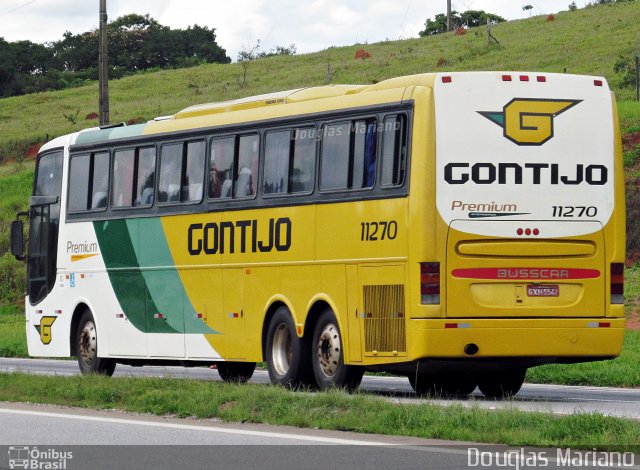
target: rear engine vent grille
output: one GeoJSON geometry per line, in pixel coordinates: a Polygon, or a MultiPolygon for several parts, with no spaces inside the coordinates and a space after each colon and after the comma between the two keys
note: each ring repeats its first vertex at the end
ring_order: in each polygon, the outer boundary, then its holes
{"type": "Polygon", "coordinates": [[[365,352],[394,353],[406,352],[405,312],[404,303],[404,285],[372,285],[363,287],[364,308],[365,352]]]}

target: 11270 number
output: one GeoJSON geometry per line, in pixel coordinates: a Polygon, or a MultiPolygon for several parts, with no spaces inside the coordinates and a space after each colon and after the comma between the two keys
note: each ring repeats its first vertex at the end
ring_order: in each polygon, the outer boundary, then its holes
{"type": "Polygon", "coordinates": [[[365,222],[361,222],[361,241],[393,240],[397,237],[398,227],[397,222],[392,220],[393,221],[365,222]]]}
{"type": "Polygon", "coordinates": [[[592,218],[597,215],[597,208],[594,206],[553,206],[552,209],[553,213],[553,217],[571,218],[584,216],[592,218]]]}

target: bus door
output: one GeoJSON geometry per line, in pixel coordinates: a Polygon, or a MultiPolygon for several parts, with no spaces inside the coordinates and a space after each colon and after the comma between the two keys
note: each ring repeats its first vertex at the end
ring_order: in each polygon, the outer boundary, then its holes
{"type": "Polygon", "coordinates": [[[236,268],[232,268],[223,270],[223,305],[224,329],[222,333],[224,337],[224,358],[227,360],[238,360],[245,359],[248,346],[248,336],[245,331],[245,313],[243,308],[244,302],[244,269],[236,268]]]}
{"type": "Polygon", "coordinates": [[[27,263],[27,287],[30,303],[34,305],[42,301],[52,288],[55,282],[56,275],[57,249],[59,226],[63,155],[61,150],[45,154],[39,158],[36,173],[36,182],[33,196],[30,202],[30,220],[27,263]]]}
{"type": "Polygon", "coordinates": [[[185,326],[184,311],[185,295],[182,284],[162,235],[163,231],[160,220],[156,218],[138,219],[138,234],[136,238],[138,242],[138,262],[145,286],[145,303],[148,353],[150,357],[185,357],[185,326]]]}

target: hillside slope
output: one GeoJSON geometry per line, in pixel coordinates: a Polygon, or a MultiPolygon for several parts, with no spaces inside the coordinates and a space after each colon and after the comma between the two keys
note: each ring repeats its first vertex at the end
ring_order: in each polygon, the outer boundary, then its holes
{"type": "MultiPolygon", "coordinates": [[[[476,28],[459,37],[451,33],[432,37],[328,49],[320,52],[303,55],[260,59],[248,64],[246,83],[242,83],[243,69],[240,64],[221,65],[215,64],[186,69],[148,73],[111,82],[111,122],[117,122],[139,118],[147,120],[157,116],[170,114],[195,103],[218,101],[267,92],[327,83],[329,65],[332,83],[372,83],[394,76],[433,71],[458,70],[528,70],[603,75],[610,81],[620,100],[631,99],[633,90],[619,88],[620,80],[612,70],[620,55],[631,58],[640,47],[638,28],[640,17],[640,1],[594,7],[576,11],[558,13],[551,23],[543,16],[494,25],[492,32],[500,44],[487,47],[486,27],[476,28]],[[354,60],[355,51],[363,47],[372,57],[365,60],[354,60]]],[[[22,156],[30,146],[56,136],[97,125],[96,119],[84,119],[91,113],[97,113],[97,83],[85,87],[0,100],[0,161],[22,156]]]]}

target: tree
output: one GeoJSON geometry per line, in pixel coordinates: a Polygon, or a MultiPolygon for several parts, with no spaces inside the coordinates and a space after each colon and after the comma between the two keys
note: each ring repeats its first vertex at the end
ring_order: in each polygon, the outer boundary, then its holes
{"type": "MultiPolygon", "coordinates": [[[[497,23],[507,21],[497,14],[487,13],[483,10],[468,10],[460,14],[455,11],[451,11],[451,29],[454,30],[461,27],[475,27],[485,25],[488,21],[492,23],[497,23]]],[[[434,20],[428,19],[425,24],[425,30],[419,32],[420,37],[430,36],[447,32],[447,17],[445,13],[441,13],[436,15],[434,20]]]]}
{"type": "MultiPolygon", "coordinates": [[[[193,66],[203,63],[228,63],[232,61],[216,42],[215,29],[195,25],[184,30],[180,29],[173,30],[147,15],[129,14],[120,17],[108,24],[110,77],[116,78],[151,68],[165,68],[193,66]]],[[[97,29],[75,35],[67,31],[59,41],[43,45],[24,41],[9,43],[0,37],[0,97],[73,86],[98,78],[98,48],[99,33],[97,29]]],[[[279,54],[291,49],[283,48],[273,52],[279,54]]]]}

